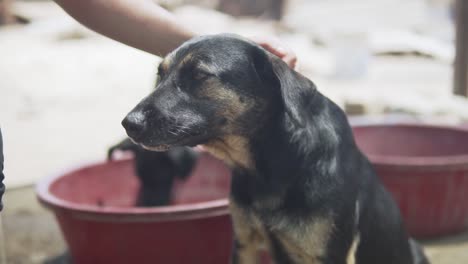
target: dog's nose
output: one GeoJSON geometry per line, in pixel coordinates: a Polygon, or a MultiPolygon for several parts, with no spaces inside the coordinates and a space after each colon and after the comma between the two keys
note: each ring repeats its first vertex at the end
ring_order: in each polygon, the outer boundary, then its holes
{"type": "Polygon", "coordinates": [[[123,119],[122,124],[124,128],[125,128],[128,135],[130,137],[135,140],[139,140],[138,139],[143,133],[145,129],[146,125],[144,114],[140,112],[131,112],[123,119]]]}

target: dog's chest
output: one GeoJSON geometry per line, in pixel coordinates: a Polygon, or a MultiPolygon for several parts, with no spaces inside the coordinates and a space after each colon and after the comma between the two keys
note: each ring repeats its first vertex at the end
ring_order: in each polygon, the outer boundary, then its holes
{"type": "Polygon", "coordinates": [[[333,223],[331,218],[327,217],[317,217],[310,219],[302,219],[298,221],[292,217],[279,213],[272,213],[268,215],[263,214],[250,209],[241,208],[231,202],[231,212],[234,222],[234,226],[237,238],[240,239],[242,244],[257,249],[265,249],[269,251],[272,256],[280,257],[277,261],[290,263],[285,259],[292,261],[292,263],[317,264],[322,263],[323,258],[326,254],[327,246],[329,240],[333,229],[333,223]]]}
{"type": "Polygon", "coordinates": [[[273,177],[269,177],[255,173],[250,173],[244,170],[234,170],[231,185],[231,214],[237,239],[246,247],[252,247],[257,249],[266,247],[272,255],[277,255],[277,263],[293,263],[318,264],[323,262],[334,225],[332,216],[316,212],[313,207],[308,206],[303,189],[288,188],[289,184],[272,180],[273,177]]]}

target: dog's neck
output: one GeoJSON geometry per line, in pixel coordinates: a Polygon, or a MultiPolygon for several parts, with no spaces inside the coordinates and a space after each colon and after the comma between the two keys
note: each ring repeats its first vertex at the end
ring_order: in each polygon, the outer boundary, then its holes
{"type": "Polygon", "coordinates": [[[229,135],[222,138],[218,138],[210,141],[204,144],[203,147],[211,154],[217,158],[223,161],[232,168],[238,167],[253,170],[255,166],[250,149],[250,142],[246,137],[234,135],[229,135]]]}
{"type": "MultiPolygon", "coordinates": [[[[300,127],[285,113],[271,119],[252,137],[230,135],[211,141],[204,145],[205,149],[218,158],[222,160],[234,170],[242,173],[260,177],[278,182],[291,182],[291,178],[295,175],[307,175],[318,172],[322,174],[334,174],[338,157],[337,151],[341,140],[338,135],[346,137],[347,131],[337,131],[342,129],[349,130],[338,125],[347,123],[345,115],[337,114],[337,106],[322,95],[318,95],[319,97],[309,109],[303,109],[310,113],[310,119],[306,125],[300,127]],[[330,115],[340,119],[332,123],[330,115]]],[[[352,142],[352,136],[350,132],[351,138],[344,141],[352,142]]]]}
{"type": "MultiPolygon", "coordinates": [[[[238,157],[247,157],[249,161],[249,166],[233,165],[233,176],[231,184],[231,198],[240,205],[247,206],[252,206],[269,204],[267,208],[275,208],[289,202],[293,207],[302,206],[297,204],[299,200],[305,203],[321,203],[323,188],[329,188],[325,191],[333,192],[335,188],[330,187],[329,182],[343,182],[342,174],[339,170],[339,162],[349,162],[347,149],[352,150],[354,146],[347,144],[353,140],[344,114],[339,114],[338,107],[321,95],[321,98],[308,108],[303,110],[310,112],[310,118],[305,125],[298,126],[296,122],[292,121],[287,113],[276,116],[270,120],[252,137],[245,143],[242,154],[238,153],[238,157]],[[307,197],[314,199],[303,201],[301,197],[307,197]],[[313,197],[315,192],[318,197],[313,197]]],[[[310,204],[306,206],[315,206],[310,204]]]]}

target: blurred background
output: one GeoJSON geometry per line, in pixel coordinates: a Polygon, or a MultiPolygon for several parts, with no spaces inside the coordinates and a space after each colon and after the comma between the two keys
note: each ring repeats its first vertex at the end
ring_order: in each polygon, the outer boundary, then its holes
{"type": "MultiPolygon", "coordinates": [[[[5,210],[2,214],[4,233],[0,243],[6,253],[7,263],[42,263],[48,258],[63,252],[66,247],[52,215],[40,207],[36,201],[33,186],[37,180],[55,173],[62,168],[92,160],[104,160],[108,148],[125,136],[120,121],[135,104],[153,88],[159,58],[103,37],[83,27],[61,10],[53,1],[11,0],[0,0],[0,119],[4,140],[6,185],[5,210]]],[[[466,11],[463,17],[452,0],[176,0],[156,0],[155,2],[170,10],[182,23],[203,34],[232,32],[247,36],[277,36],[297,53],[300,71],[315,82],[320,91],[331,98],[351,115],[366,115],[367,119],[400,118],[449,124],[468,122],[467,75],[466,35],[459,33],[459,57],[456,64],[456,20],[463,21],[468,28],[466,11]],[[459,71],[455,75],[454,64],[459,71]]],[[[468,234],[426,242],[426,249],[433,263],[465,263],[468,259],[468,234]]]]}

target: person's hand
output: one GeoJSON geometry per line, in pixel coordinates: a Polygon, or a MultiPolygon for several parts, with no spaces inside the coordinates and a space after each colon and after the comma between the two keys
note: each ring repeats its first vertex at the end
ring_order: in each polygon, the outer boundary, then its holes
{"type": "Polygon", "coordinates": [[[287,46],[282,43],[278,38],[272,37],[260,36],[256,36],[251,38],[252,40],[264,48],[268,51],[282,59],[285,62],[293,69],[297,69],[297,58],[295,53],[287,46]]]}

